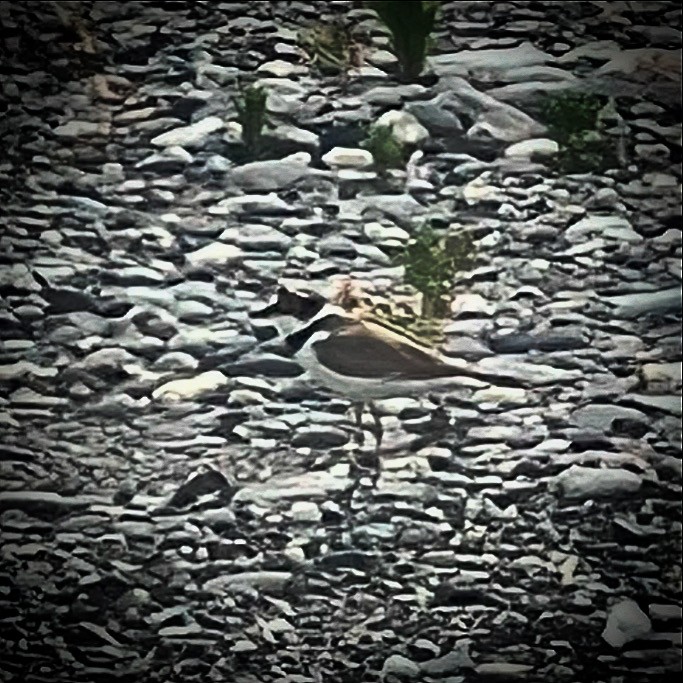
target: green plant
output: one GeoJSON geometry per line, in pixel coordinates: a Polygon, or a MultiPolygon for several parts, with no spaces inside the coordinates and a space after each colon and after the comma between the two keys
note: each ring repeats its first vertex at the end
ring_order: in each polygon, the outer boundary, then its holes
{"type": "Polygon", "coordinates": [[[369,8],[375,11],[390,32],[392,49],[399,62],[403,78],[409,81],[415,80],[423,70],[429,44],[429,37],[434,27],[436,15],[439,3],[434,1],[419,0],[415,1],[397,0],[373,0],[365,3],[369,8]]]}
{"type": "Polygon", "coordinates": [[[606,170],[618,164],[617,152],[613,143],[600,129],[599,114],[605,103],[601,97],[592,94],[567,91],[546,97],[540,104],[539,119],[546,125],[549,135],[557,141],[560,147],[556,160],[558,169],[565,173],[581,173],[606,170]]]}
{"type": "Polygon", "coordinates": [[[370,128],[368,136],[361,145],[373,155],[374,165],[377,170],[380,174],[384,174],[390,168],[397,168],[402,166],[404,161],[404,151],[402,145],[397,141],[392,132],[390,127],[377,125],[370,128]]]}
{"type": "Polygon", "coordinates": [[[417,232],[404,251],[396,257],[395,262],[405,268],[405,282],[422,294],[422,307],[421,314],[423,318],[442,318],[447,312],[450,292],[457,273],[471,266],[473,259],[474,245],[470,234],[462,232],[444,236],[439,235],[430,225],[424,225],[417,232]]]}
{"type": "Polygon", "coordinates": [[[263,129],[266,123],[266,106],[267,94],[262,87],[250,86],[240,91],[239,97],[234,101],[238,114],[238,120],[242,127],[242,140],[247,155],[251,157],[257,157],[261,149],[263,129]]]}

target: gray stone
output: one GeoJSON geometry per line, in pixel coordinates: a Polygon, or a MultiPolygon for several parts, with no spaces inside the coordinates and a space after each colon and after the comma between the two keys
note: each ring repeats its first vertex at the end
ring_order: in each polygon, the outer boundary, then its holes
{"type": "Polygon", "coordinates": [[[457,114],[448,106],[454,104],[452,99],[449,93],[442,93],[430,100],[410,103],[406,106],[406,110],[411,113],[431,132],[435,134],[450,134],[463,132],[464,128],[457,114]]]}
{"type": "Polygon", "coordinates": [[[276,229],[266,225],[250,224],[245,223],[236,228],[227,228],[220,236],[221,240],[227,242],[234,242],[240,247],[246,251],[265,251],[269,250],[284,251],[288,249],[292,242],[292,238],[276,229]]]}
{"type": "Polygon", "coordinates": [[[673,313],[680,313],[682,305],[682,292],[680,287],[673,288],[652,292],[634,293],[604,298],[608,303],[615,307],[613,314],[618,318],[630,319],[648,315],[659,315],[673,313]]]}
{"type": "Polygon", "coordinates": [[[630,471],[619,468],[601,469],[572,465],[571,467],[554,477],[554,482],[565,498],[582,500],[616,496],[634,493],[640,489],[642,482],[641,477],[630,471]]]}
{"type": "Polygon", "coordinates": [[[421,663],[420,667],[423,672],[429,675],[441,675],[456,672],[464,668],[472,668],[473,664],[468,651],[470,646],[467,641],[456,643],[456,645],[453,651],[442,656],[421,663]]]}
{"type": "Polygon", "coordinates": [[[563,80],[561,81],[536,81],[513,83],[504,86],[488,89],[487,94],[492,97],[503,102],[518,103],[524,103],[528,101],[536,101],[541,97],[576,87],[574,80],[563,80]]]}
{"type": "Polygon", "coordinates": [[[205,582],[203,588],[212,593],[223,595],[226,590],[243,588],[248,587],[259,588],[267,592],[270,590],[280,590],[290,582],[292,578],[292,573],[285,571],[256,571],[252,572],[244,572],[219,576],[215,579],[211,579],[205,582]]]}
{"type": "Polygon", "coordinates": [[[660,621],[680,621],[683,617],[683,611],[680,605],[666,604],[655,604],[649,604],[649,614],[651,618],[660,621]]]}
{"type": "Polygon", "coordinates": [[[641,423],[642,424],[648,424],[649,419],[645,414],[638,410],[630,408],[608,404],[593,403],[573,411],[571,418],[576,425],[586,428],[598,429],[602,431],[609,431],[612,427],[614,420],[627,420],[641,423]]]}
{"type": "Polygon", "coordinates": [[[495,679],[499,678],[503,680],[507,680],[515,678],[526,678],[529,673],[533,670],[533,666],[508,662],[491,662],[489,663],[483,663],[476,666],[475,670],[479,676],[495,679]]]}
{"type": "Polygon", "coordinates": [[[515,48],[466,50],[427,57],[427,62],[436,75],[443,77],[452,76],[467,76],[475,70],[479,70],[494,73],[504,80],[506,71],[520,68],[541,65],[554,62],[556,58],[541,51],[530,42],[525,42],[515,48]]]}
{"type": "Polygon", "coordinates": [[[574,241],[580,238],[590,235],[596,235],[600,237],[611,237],[621,241],[634,242],[640,242],[643,240],[642,236],[635,232],[627,220],[619,216],[588,216],[578,221],[566,229],[564,235],[567,240],[574,241]]]}
{"type": "Polygon", "coordinates": [[[419,677],[420,673],[420,668],[415,662],[401,655],[395,654],[388,657],[384,662],[381,673],[382,678],[385,679],[390,676],[396,676],[403,679],[414,679],[419,677]]]}
{"type": "Polygon", "coordinates": [[[651,632],[651,623],[648,617],[633,600],[626,599],[616,604],[609,611],[606,626],[602,633],[602,637],[611,647],[620,648],[632,641],[645,636],[651,632]]]}
{"type": "Polygon", "coordinates": [[[366,210],[374,210],[381,214],[387,215],[398,223],[404,222],[412,224],[411,219],[416,216],[426,213],[427,209],[420,203],[410,195],[406,194],[400,195],[374,195],[366,197],[360,197],[358,200],[359,204],[366,210]]]}
{"type": "Polygon", "coordinates": [[[250,215],[288,215],[294,212],[287,202],[278,197],[276,193],[272,192],[265,195],[243,195],[224,199],[220,201],[214,206],[209,207],[208,212],[213,215],[239,215],[243,214],[250,215]]]}
{"type": "Polygon", "coordinates": [[[107,132],[103,128],[103,124],[95,122],[73,120],[61,125],[54,129],[54,134],[61,137],[88,137],[98,134],[104,134],[107,132]]]}
{"type": "Polygon", "coordinates": [[[652,408],[675,415],[682,415],[681,395],[657,395],[635,394],[628,394],[624,396],[624,400],[634,403],[646,408],[652,408]]]}
{"type": "Polygon", "coordinates": [[[558,383],[572,382],[582,377],[583,373],[577,370],[566,370],[545,364],[525,362],[522,357],[509,355],[505,357],[494,357],[481,359],[472,369],[482,371],[492,377],[498,374],[502,377],[512,379],[528,386],[539,386],[558,383]]]}
{"type": "Polygon", "coordinates": [[[416,84],[406,84],[408,85],[390,86],[379,86],[371,89],[364,93],[364,100],[371,104],[385,106],[395,106],[399,105],[406,99],[415,98],[424,94],[426,91],[426,87],[416,84]]]}
{"type": "Polygon", "coordinates": [[[316,151],[319,146],[319,136],[311,131],[291,125],[280,125],[268,135],[268,136],[297,145],[311,151],[316,151]]]}
{"type": "MultiPolygon", "coordinates": [[[[464,117],[474,122],[465,134],[468,139],[475,141],[494,141],[512,143],[536,137],[542,137],[545,132],[545,127],[520,110],[508,104],[503,103],[488,95],[478,91],[462,78],[446,78],[441,81],[437,88],[441,93],[428,103],[447,111],[460,120],[464,117]]],[[[421,110],[415,106],[407,108],[429,129],[429,120],[420,120],[421,110]]],[[[441,132],[458,132],[441,130],[441,132]]]]}
{"type": "Polygon", "coordinates": [[[233,168],[229,174],[230,180],[240,187],[247,191],[264,192],[286,189],[309,174],[309,164],[311,160],[310,153],[300,152],[279,160],[257,161],[233,168]]]}

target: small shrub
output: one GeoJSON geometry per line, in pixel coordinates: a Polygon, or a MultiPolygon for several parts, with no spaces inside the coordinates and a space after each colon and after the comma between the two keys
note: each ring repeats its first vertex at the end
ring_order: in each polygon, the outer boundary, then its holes
{"type": "Polygon", "coordinates": [[[403,78],[408,81],[414,81],[423,70],[429,45],[429,37],[434,27],[439,2],[420,0],[414,1],[396,0],[375,0],[366,2],[367,6],[376,12],[391,34],[391,43],[393,51],[398,60],[403,78]]]}
{"type": "Polygon", "coordinates": [[[404,161],[404,151],[402,146],[396,139],[388,126],[373,126],[370,130],[368,136],[362,145],[367,150],[373,155],[374,165],[377,170],[380,174],[384,174],[389,168],[398,168],[402,166],[404,161]]]}
{"type": "Polygon", "coordinates": [[[573,173],[600,172],[618,165],[618,154],[612,141],[600,131],[599,114],[605,103],[603,98],[587,93],[564,92],[546,97],[541,103],[539,118],[547,126],[549,135],[558,142],[560,149],[556,159],[558,170],[564,173],[573,173]]]}
{"type": "Polygon", "coordinates": [[[253,158],[258,156],[261,150],[263,129],[266,123],[266,105],[267,95],[264,89],[256,86],[250,86],[241,91],[240,96],[235,102],[238,114],[238,120],[242,127],[242,139],[246,154],[253,158]]]}
{"type": "Polygon", "coordinates": [[[466,233],[459,233],[443,237],[437,233],[428,225],[424,225],[416,234],[405,250],[396,259],[396,263],[405,267],[405,282],[417,290],[422,296],[422,317],[427,319],[444,317],[448,309],[449,295],[453,285],[453,281],[457,273],[471,266],[474,247],[471,237],[466,233]]]}

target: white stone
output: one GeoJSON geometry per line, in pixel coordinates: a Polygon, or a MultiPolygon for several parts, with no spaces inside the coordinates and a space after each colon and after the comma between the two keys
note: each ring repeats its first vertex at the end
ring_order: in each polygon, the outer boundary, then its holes
{"type": "Polygon", "coordinates": [[[395,139],[402,144],[409,144],[413,145],[429,138],[429,133],[427,129],[421,125],[415,116],[409,112],[397,110],[390,110],[381,115],[376,121],[376,125],[389,127],[395,139]]]}
{"type": "Polygon", "coordinates": [[[228,380],[221,372],[213,370],[203,373],[192,378],[175,380],[168,382],[154,390],[152,394],[152,398],[163,398],[171,400],[177,400],[185,398],[192,398],[204,392],[216,389],[227,384],[228,380]]]}
{"type": "Polygon", "coordinates": [[[620,648],[632,641],[647,635],[651,632],[651,623],[649,618],[633,600],[626,599],[618,603],[611,608],[608,615],[606,626],[602,633],[602,637],[607,643],[616,648],[620,648]]]}
{"type": "Polygon", "coordinates": [[[195,266],[212,263],[225,263],[241,257],[243,252],[240,248],[234,245],[218,242],[214,242],[186,255],[186,258],[189,263],[195,266]]]}
{"type": "Polygon", "coordinates": [[[480,313],[485,316],[491,316],[495,311],[495,305],[489,302],[478,294],[458,294],[451,304],[451,311],[456,314],[461,313],[480,313]]]}
{"type": "Polygon", "coordinates": [[[516,143],[508,147],[504,153],[506,157],[515,157],[530,158],[534,156],[542,157],[547,156],[551,156],[558,153],[559,149],[559,145],[556,141],[546,138],[537,138],[516,143]]]}
{"type": "Polygon", "coordinates": [[[372,165],[374,160],[372,155],[369,151],[357,148],[353,148],[335,147],[325,154],[322,158],[323,163],[332,168],[364,168],[372,165]]]}
{"type": "Polygon", "coordinates": [[[257,72],[267,74],[279,78],[288,78],[294,75],[304,75],[308,73],[308,68],[302,65],[298,65],[282,60],[274,60],[262,64],[257,68],[257,72]]]}
{"type": "Polygon", "coordinates": [[[308,501],[297,501],[291,505],[290,514],[295,521],[304,522],[319,522],[322,518],[322,514],[318,505],[315,503],[308,501]]]}
{"type": "Polygon", "coordinates": [[[317,149],[319,145],[319,136],[314,132],[291,125],[280,125],[270,134],[274,137],[283,140],[308,148],[317,149]]]}
{"type": "Polygon", "coordinates": [[[221,118],[214,116],[209,116],[191,125],[174,129],[161,134],[152,139],[151,143],[157,146],[164,147],[180,146],[185,147],[200,146],[207,138],[211,134],[225,127],[225,123],[221,118]]]}

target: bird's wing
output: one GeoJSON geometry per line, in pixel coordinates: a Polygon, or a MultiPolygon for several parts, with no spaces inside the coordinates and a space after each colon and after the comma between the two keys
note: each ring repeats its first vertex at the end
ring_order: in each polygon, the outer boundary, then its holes
{"type": "Polygon", "coordinates": [[[319,361],[333,371],[345,376],[379,379],[424,379],[448,376],[457,373],[457,369],[449,365],[427,351],[379,325],[370,325],[363,323],[358,323],[332,333],[328,338],[313,343],[311,347],[319,361]]]}

